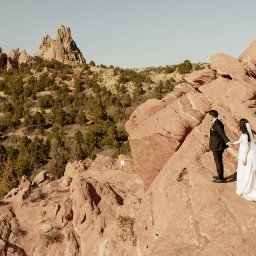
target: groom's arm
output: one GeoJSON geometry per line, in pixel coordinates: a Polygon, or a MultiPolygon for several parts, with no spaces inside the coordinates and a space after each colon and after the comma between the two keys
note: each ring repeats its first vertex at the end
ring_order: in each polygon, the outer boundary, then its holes
{"type": "Polygon", "coordinates": [[[229,138],[226,136],[224,129],[221,128],[220,125],[216,125],[215,128],[215,130],[219,136],[220,136],[223,141],[225,141],[225,143],[230,142],[229,138]]]}

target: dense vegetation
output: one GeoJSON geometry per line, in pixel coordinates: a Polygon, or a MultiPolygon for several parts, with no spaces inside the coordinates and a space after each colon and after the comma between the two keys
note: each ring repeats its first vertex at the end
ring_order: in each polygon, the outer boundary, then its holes
{"type": "Polygon", "coordinates": [[[98,66],[94,63],[73,66],[54,61],[45,61],[39,58],[34,58],[27,64],[23,64],[19,69],[7,71],[3,68],[0,72],[0,193],[5,193],[10,189],[17,185],[22,175],[34,176],[41,169],[48,169],[57,177],[63,175],[65,166],[68,161],[81,160],[88,157],[93,159],[100,152],[115,157],[122,153],[126,154],[130,151],[127,141],[128,135],[123,127],[125,123],[134,109],[140,104],[150,98],[160,98],[172,91],[176,83],[175,77],[167,75],[175,73],[185,74],[194,69],[200,69],[204,66],[198,63],[195,67],[188,61],[177,65],[155,68],[148,68],[141,71],[102,66],[98,66]],[[111,72],[110,74],[112,81],[110,90],[105,84],[105,77],[107,72],[111,72]],[[153,82],[153,74],[163,75],[165,79],[153,82]]]}

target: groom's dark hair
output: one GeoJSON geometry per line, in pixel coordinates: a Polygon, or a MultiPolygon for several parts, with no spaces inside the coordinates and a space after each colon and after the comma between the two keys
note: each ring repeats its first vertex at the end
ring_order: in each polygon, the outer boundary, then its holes
{"type": "Polygon", "coordinates": [[[209,113],[210,115],[216,118],[218,117],[218,111],[214,110],[210,110],[209,113]]]}

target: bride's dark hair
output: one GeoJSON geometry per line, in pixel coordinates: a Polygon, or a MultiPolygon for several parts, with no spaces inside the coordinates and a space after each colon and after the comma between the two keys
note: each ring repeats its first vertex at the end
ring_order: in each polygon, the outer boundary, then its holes
{"type": "Polygon", "coordinates": [[[242,118],[241,120],[240,118],[239,124],[240,130],[241,130],[243,134],[247,134],[248,136],[248,140],[250,143],[250,137],[246,126],[247,125],[245,124],[250,122],[246,119],[242,118]]]}

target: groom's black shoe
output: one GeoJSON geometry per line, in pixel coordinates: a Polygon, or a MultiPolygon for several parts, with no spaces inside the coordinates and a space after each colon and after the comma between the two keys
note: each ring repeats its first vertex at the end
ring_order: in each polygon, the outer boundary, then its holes
{"type": "Polygon", "coordinates": [[[218,179],[218,176],[213,176],[213,179],[218,179]]]}
{"type": "Polygon", "coordinates": [[[212,182],[217,183],[225,183],[225,181],[226,180],[222,179],[216,178],[218,179],[213,179],[212,182]]]}

